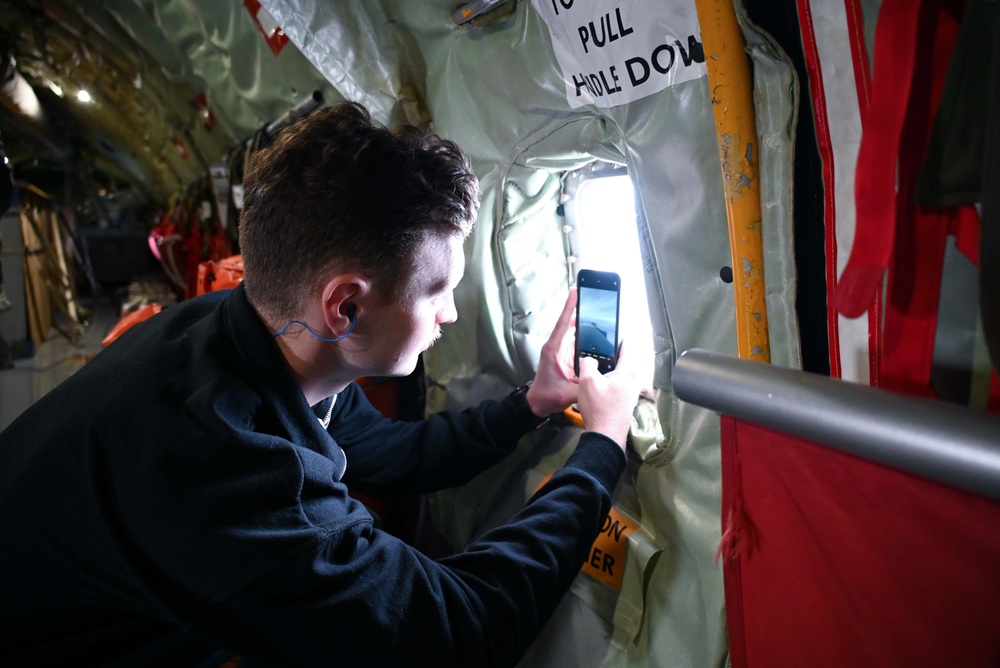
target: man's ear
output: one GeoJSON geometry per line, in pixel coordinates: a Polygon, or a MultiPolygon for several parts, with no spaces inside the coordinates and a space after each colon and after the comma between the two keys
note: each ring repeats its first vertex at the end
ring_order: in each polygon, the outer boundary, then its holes
{"type": "Polygon", "coordinates": [[[324,322],[333,334],[339,336],[350,330],[359,313],[364,310],[364,305],[371,295],[371,283],[363,276],[351,273],[334,276],[324,284],[322,295],[322,306],[324,322]]]}

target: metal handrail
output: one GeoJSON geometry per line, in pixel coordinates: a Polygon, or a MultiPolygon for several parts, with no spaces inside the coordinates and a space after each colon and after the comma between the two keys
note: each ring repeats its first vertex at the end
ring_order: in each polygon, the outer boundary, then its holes
{"type": "Polygon", "coordinates": [[[939,401],[918,398],[824,376],[741,359],[695,348],[680,355],[672,373],[673,392],[682,400],[917,475],[1000,500],[1000,417],[983,411],[939,401]]]}

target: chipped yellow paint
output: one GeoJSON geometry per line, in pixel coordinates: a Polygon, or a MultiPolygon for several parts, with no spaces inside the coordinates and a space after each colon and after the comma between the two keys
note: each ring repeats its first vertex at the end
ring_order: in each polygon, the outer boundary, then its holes
{"type": "Polygon", "coordinates": [[[695,0],[702,36],[723,176],[733,269],[735,273],[733,285],[734,291],[739,357],[770,363],[770,354],[765,294],[760,195],[758,173],[759,154],[752,94],[752,82],[745,41],[736,17],[733,0],[695,0]]]}

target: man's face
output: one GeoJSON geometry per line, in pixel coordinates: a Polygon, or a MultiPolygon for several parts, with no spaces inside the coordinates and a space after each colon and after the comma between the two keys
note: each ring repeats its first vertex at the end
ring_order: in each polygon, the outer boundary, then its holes
{"type": "Polygon", "coordinates": [[[453,322],[458,318],[452,293],[464,274],[465,262],[461,235],[450,235],[444,238],[438,237],[427,238],[416,251],[414,270],[405,284],[401,297],[388,296],[369,317],[373,317],[379,330],[371,354],[377,368],[372,375],[393,376],[406,376],[414,370],[420,353],[429,348],[441,335],[440,325],[453,322]]]}

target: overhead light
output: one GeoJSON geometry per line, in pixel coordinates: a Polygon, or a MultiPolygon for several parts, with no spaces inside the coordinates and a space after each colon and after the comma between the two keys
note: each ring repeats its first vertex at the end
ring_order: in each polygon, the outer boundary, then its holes
{"type": "Polygon", "coordinates": [[[46,79],[45,83],[48,88],[56,95],[59,97],[63,97],[64,93],[61,87],[56,83],[46,79]]]}
{"type": "Polygon", "coordinates": [[[34,90],[20,74],[14,69],[8,82],[4,83],[4,88],[8,97],[13,101],[20,113],[30,119],[37,121],[42,118],[42,112],[40,104],[34,90]]]}
{"type": "Polygon", "coordinates": [[[89,92],[84,89],[80,89],[77,93],[77,99],[82,102],[87,103],[91,102],[92,98],[89,92]]]}

